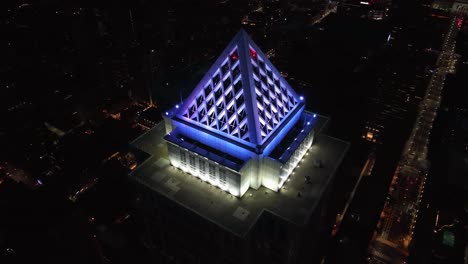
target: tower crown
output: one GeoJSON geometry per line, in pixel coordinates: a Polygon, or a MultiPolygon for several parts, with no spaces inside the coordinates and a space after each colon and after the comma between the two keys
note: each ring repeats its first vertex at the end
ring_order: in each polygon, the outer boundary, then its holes
{"type": "Polygon", "coordinates": [[[195,127],[209,131],[228,138],[244,145],[254,147],[265,146],[275,133],[296,109],[303,104],[302,100],[286,81],[279,72],[243,29],[241,29],[217,59],[176,113],[176,117],[195,127]]]}

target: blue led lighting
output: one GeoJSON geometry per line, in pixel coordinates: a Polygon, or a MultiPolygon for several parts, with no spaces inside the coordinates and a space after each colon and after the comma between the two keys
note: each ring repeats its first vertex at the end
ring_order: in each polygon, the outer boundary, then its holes
{"type": "Polygon", "coordinates": [[[268,58],[250,38],[245,31],[241,30],[235,37],[215,62],[188,98],[183,103],[176,112],[177,117],[209,131],[232,139],[242,144],[254,146],[263,145],[266,141],[271,142],[270,136],[274,135],[283,122],[290,119],[291,113],[295,112],[304,98],[299,97],[268,59],[268,58]]]}

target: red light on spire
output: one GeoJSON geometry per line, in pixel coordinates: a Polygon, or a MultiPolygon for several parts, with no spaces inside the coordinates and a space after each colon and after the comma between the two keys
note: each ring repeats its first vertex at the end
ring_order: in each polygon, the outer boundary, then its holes
{"type": "Polygon", "coordinates": [[[461,18],[457,18],[457,28],[460,29],[463,24],[463,19],[461,18]]]}
{"type": "Polygon", "coordinates": [[[236,60],[238,59],[238,55],[236,50],[235,52],[233,52],[230,56],[231,60],[235,61],[236,60]]]}
{"type": "Polygon", "coordinates": [[[256,59],[257,57],[257,52],[255,50],[251,49],[250,50],[250,54],[252,58],[256,59]]]}

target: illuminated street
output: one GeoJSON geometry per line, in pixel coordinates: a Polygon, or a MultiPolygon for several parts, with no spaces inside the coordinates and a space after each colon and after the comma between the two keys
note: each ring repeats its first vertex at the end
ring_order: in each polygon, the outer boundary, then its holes
{"type": "Polygon", "coordinates": [[[421,198],[424,192],[427,174],[430,165],[427,159],[427,150],[432,127],[441,99],[441,94],[446,76],[451,70],[453,64],[456,35],[462,23],[460,18],[454,17],[451,21],[449,29],[445,37],[442,50],[437,61],[437,67],[431,78],[424,99],[421,103],[419,112],[411,134],[403,151],[400,161],[390,185],[386,202],[380,216],[380,219],[369,248],[369,263],[405,263],[409,253],[409,247],[413,237],[415,224],[417,220],[421,198]]]}

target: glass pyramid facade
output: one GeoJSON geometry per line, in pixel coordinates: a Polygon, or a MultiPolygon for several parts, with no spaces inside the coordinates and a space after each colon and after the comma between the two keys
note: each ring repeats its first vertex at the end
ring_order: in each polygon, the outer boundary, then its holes
{"type": "Polygon", "coordinates": [[[212,66],[180,108],[176,111],[175,116],[179,119],[191,124],[195,128],[203,129],[245,145],[252,146],[265,146],[274,136],[276,131],[280,129],[282,123],[287,121],[289,115],[301,105],[301,99],[285,80],[264,54],[250,38],[245,31],[241,30],[235,37],[212,66]]]}

